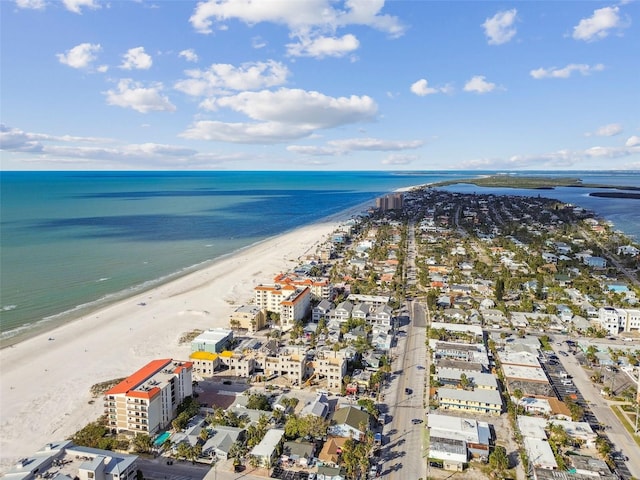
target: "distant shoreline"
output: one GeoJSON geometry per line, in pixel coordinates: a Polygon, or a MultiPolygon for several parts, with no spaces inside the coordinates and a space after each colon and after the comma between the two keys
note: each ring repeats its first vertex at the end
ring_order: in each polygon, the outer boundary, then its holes
{"type": "MultiPolygon", "coordinates": [[[[514,188],[538,190],[552,190],[558,187],[593,188],[602,189],[611,189],[640,192],[640,187],[600,184],[584,184],[580,178],[572,177],[559,177],[555,178],[532,176],[490,175],[484,175],[476,178],[458,179],[432,183],[430,186],[435,187],[444,187],[459,184],[472,184],[481,187],[514,188]]],[[[617,196],[618,194],[612,192],[611,194],[605,193],[589,193],[593,196],[607,196],[613,198],[638,198],[637,194],[621,194],[617,196]]]]}

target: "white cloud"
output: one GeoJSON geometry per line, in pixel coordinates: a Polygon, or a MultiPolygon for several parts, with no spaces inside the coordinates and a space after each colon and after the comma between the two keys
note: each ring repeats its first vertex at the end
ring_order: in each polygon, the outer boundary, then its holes
{"type": "Polygon", "coordinates": [[[600,127],[594,132],[589,132],[584,135],[588,137],[593,136],[606,136],[604,137],[614,136],[620,134],[623,130],[622,124],[609,124],[600,127]]]}
{"type": "Polygon", "coordinates": [[[130,144],[120,145],[109,139],[88,137],[60,136],[25,132],[21,130],[0,125],[0,150],[29,154],[24,163],[58,164],[63,165],[77,164],[82,165],[91,164],[92,161],[100,161],[103,168],[116,165],[137,168],[144,166],[151,168],[184,168],[215,167],[224,162],[243,159],[241,154],[223,154],[201,153],[193,149],[182,146],[152,143],[130,144]]]}
{"type": "Polygon", "coordinates": [[[632,136],[625,142],[625,146],[628,147],[635,147],[640,146],[640,136],[632,136]]]}
{"type": "Polygon", "coordinates": [[[528,155],[516,155],[503,159],[490,159],[484,158],[461,162],[461,168],[490,169],[520,169],[533,168],[538,169],[554,168],[579,167],[589,160],[608,158],[620,158],[640,154],[640,138],[631,137],[624,146],[614,146],[608,147],[594,146],[583,150],[573,151],[565,149],[547,153],[528,155]]]}
{"type": "Polygon", "coordinates": [[[121,69],[130,70],[136,69],[141,70],[146,70],[152,67],[152,57],[145,53],[144,47],[136,47],[128,50],[123,56],[123,62],[120,66],[121,69]]]}
{"type": "Polygon", "coordinates": [[[322,58],[327,57],[342,57],[358,49],[359,45],[359,40],[353,35],[347,34],[341,37],[332,37],[320,36],[313,38],[301,38],[298,43],[287,44],[287,52],[289,56],[322,58]]]}
{"type": "Polygon", "coordinates": [[[237,112],[241,112],[255,120],[276,122],[303,126],[310,129],[329,128],[347,124],[373,120],[377,112],[377,105],[369,96],[332,97],[313,91],[281,88],[277,91],[243,92],[233,96],[221,97],[216,101],[219,106],[229,108],[237,112]]]}
{"type": "MultiPolygon", "coordinates": [[[[266,62],[245,63],[238,67],[228,64],[212,64],[208,70],[189,70],[185,72],[189,78],[176,82],[175,89],[192,96],[208,96],[220,94],[226,94],[231,91],[253,90],[282,85],[286,82],[290,72],[286,66],[279,62],[270,60],[266,62]]],[[[208,109],[212,109],[212,103],[208,109]]]]}
{"type": "Polygon", "coordinates": [[[95,0],[63,0],[63,3],[68,10],[74,13],[81,14],[83,7],[90,9],[97,9],[101,8],[100,4],[95,0]]]}
{"type": "Polygon", "coordinates": [[[220,108],[228,108],[236,112],[242,113],[256,122],[252,123],[227,123],[216,121],[198,121],[180,136],[187,138],[242,143],[276,143],[309,136],[316,130],[332,128],[349,124],[373,120],[377,112],[377,104],[368,96],[330,97],[317,92],[283,88],[275,92],[265,90],[258,92],[243,92],[237,95],[218,98],[215,105],[220,108]]]}
{"type": "Polygon", "coordinates": [[[408,141],[396,141],[384,140],[373,138],[355,138],[351,139],[335,140],[327,142],[328,144],[342,151],[388,151],[412,149],[418,148],[422,146],[424,142],[418,140],[408,141]]]}
{"type": "Polygon", "coordinates": [[[488,38],[488,43],[491,45],[499,45],[509,42],[516,34],[516,29],[513,25],[517,19],[517,9],[512,9],[510,10],[500,11],[490,18],[487,18],[482,25],[488,38]]]}
{"type": "Polygon", "coordinates": [[[541,67],[530,71],[530,75],[535,79],[554,78],[569,78],[573,72],[578,72],[584,76],[596,72],[604,70],[604,65],[598,64],[592,66],[585,64],[570,64],[562,68],[553,67],[546,69],[541,67]]]}
{"type": "Polygon", "coordinates": [[[179,53],[179,57],[183,57],[186,61],[191,62],[197,62],[198,60],[198,56],[193,49],[188,49],[180,51],[179,53]]]}
{"type": "Polygon", "coordinates": [[[411,92],[419,96],[424,96],[437,93],[440,91],[438,88],[429,87],[427,79],[421,79],[412,84],[410,88],[411,92]]]}
{"type": "Polygon", "coordinates": [[[16,6],[19,8],[26,9],[41,10],[45,9],[46,5],[45,0],[16,0],[16,6]]]}
{"type": "Polygon", "coordinates": [[[384,165],[407,165],[415,161],[418,157],[411,155],[406,155],[392,154],[383,159],[381,163],[384,165]]]}
{"type": "Polygon", "coordinates": [[[577,26],[574,27],[573,38],[577,40],[591,41],[601,39],[607,37],[611,29],[624,27],[619,14],[619,7],[606,7],[595,10],[593,14],[590,18],[582,19],[577,26]]]}
{"type": "Polygon", "coordinates": [[[82,43],[68,50],[63,54],[55,54],[61,63],[77,69],[85,69],[91,67],[92,62],[97,58],[96,54],[102,50],[101,45],[98,44],[82,43]]]}
{"type": "Polygon", "coordinates": [[[162,95],[163,87],[161,83],[157,83],[153,84],[149,87],[144,87],[141,83],[128,79],[121,79],[118,84],[117,90],[110,90],[105,93],[109,105],[119,106],[125,108],[131,108],[141,113],[147,113],[153,111],[175,111],[176,107],[169,101],[168,97],[162,95]]]}
{"type": "Polygon", "coordinates": [[[286,147],[287,152],[288,151],[304,155],[315,156],[330,156],[339,155],[344,153],[332,147],[306,146],[298,145],[290,145],[286,147]]]}
{"type": "Polygon", "coordinates": [[[324,146],[308,146],[292,145],[287,147],[288,151],[306,155],[318,156],[331,155],[342,155],[347,154],[353,151],[399,151],[418,148],[422,146],[424,142],[418,140],[410,141],[396,141],[384,140],[373,138],[351,138],[353,139],[334,140],[330,141],[324,146]]]}
{"type": "Polygon", "coordinates": [[[268,2],[248,0],[209,0],[198,3],[190,19],[192,25],[196,31],[206,34],[211,33],[214,28],[222,29],[227,21],[238,20],[250,25],[267,22],[284,25],[289,29],[291,38],[298,40],[288,46],[290,55],[323,57],[344,55],[358,47],[357,39],[352,35],[346,35],[339,38],[334,35],[337,29],[353,25],[366,26],[382,31],[395,38],[404,34],[405,28],[396,17],[380,13],[384,5],[384,0],[344,0],[339,7],[334,0],[280,0],[276,2],[268,2]]]}
{"type": "Polygon", "coordinates": [[[496,84],[486,81],[485,76],[478,76],[480,75],[472,77],[464,86],[464,91],[469,92],[473,92],[481,94],[487,93],[492,91],[496,88],[496,84]]]}
{"type": "Polygon", "coordinates": [[[267,43],[262,37],[258,36],[251,38],[251,43],[253,48],[258,49],[264,48],[267,44],[267,43]]]}

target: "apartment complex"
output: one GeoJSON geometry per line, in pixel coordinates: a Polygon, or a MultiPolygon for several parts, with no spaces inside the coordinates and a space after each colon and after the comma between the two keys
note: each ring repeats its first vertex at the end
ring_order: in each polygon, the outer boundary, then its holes
{"type": "Polygon", "coordinates": [[[634,309],[623,309],[611,307],[603,307],[598,310],[598,319],[603,329],[607,330],[608,334],[616,335],[621,332],[627,332],[640,331],[640,310],[634,309]]]}
{"type": "Polygon", "coordinates": [[[394,193],[386,196],[377,198],[376,201],[376,208],[382,211],[401,209],[403,208],[403,201],[404,197],[402,193],[394,193]]]}
{"type": "Polygon", "coordinates": [[[109,427],[120,432],[125,432],[154,434],[166,426],[175,418],[178,405],[187,397],[192,395],[192,363],[177,361],[170,359],[154,360],[107,391],[104,396],[104,405],[109,427]]]}

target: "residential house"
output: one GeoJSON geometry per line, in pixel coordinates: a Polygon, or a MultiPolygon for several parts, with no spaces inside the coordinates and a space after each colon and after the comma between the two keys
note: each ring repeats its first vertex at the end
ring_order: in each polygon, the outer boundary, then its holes
{"type": "Polygon", "coordinates": [[[371,422],[371,418],[370,414],[358,408],[352,406],[348,406],[339,409],[334,413],[328,431],[330,435],[342,437],[353,438],[360,441],[364,439],[365,434],[369,430],[371,422]]]}
{"type": "Polygon", "coordinates": [[[284,436],[285,431],[282,429],[273,428],[268,430],[262,440],[256,445],[252,449],[249,454],[251,457],[255,458],[258,465],[263,467],[270,468],[275,464],[278,448],[280,445],[284,436]]]}
{"type": "Polygon", "coordinates": [[[244,436],[244,429],[236,427],[218,425],[213,427],[210,432],[210,436],[206,441],[202,448],[202,455],[223,460],[228,459],[232,446],[236,443],[241,442],[244,436]]]}

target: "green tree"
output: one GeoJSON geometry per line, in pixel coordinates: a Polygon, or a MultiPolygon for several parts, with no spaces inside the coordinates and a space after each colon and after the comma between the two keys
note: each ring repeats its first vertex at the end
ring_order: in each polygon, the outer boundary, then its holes
{"type": "Polygon", "coordinates": [[[509,468],[509,459],[505,447],[501,446],[496,446],[493,451],[489,456],[489,463],[494,470],[498,472],[502,472],[509,468]]]}
{"type": "Polygon", "coordinates": [[[148,453],[151,451],[153,444],[153,440],[149,435],[142,433],[137,433],[133,439],[133,448],[136,453],[148,453]]]}
{"type": "Polygon", "coordinates": [[[268,411],[272,410],[269,400],[264,394],[251,394],[247,402],[246,407],[248,409],[268,411]]]}

